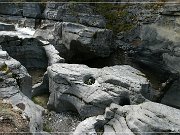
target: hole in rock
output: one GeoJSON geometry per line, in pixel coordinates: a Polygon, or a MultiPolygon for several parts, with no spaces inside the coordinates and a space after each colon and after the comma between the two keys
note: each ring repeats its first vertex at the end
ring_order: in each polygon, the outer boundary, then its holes
{"type": "MultiPolygon", "coordinates": [[[[148,99],[154,101],[158,101],[159,95],[162,91],[162,84],[168,80],[170,78],[171,74],[163,69],[164,68],[160,65],[158,66],[161,67],[163,68],[158,68],[157,69],[157,66],[150,65],[150,66],[140,63],[138,63],[134,60],[132,54],[131,56],[127,56],[129,55],[121,49],[118,49],[109,56],[110,57],[102,58],[98,57],[89,59],[88,58],[85,60],[81,59],[81,61],[79,61],[73,60],[77,58],[75,57],[69,61],[69,63],[84,64],[92,68],[102,68],[106,66],[123,65],[129,65],[141,71],[150,82],[151,86],[154,89],[150,92],[142,92],[142,96],[143,95],[148,99]],[[149,95],[148,97],[144,95],[149,95]]],[[[75,45],[77,44],[76,42],[72,42],[72,45],[74,45],[74,49],[77,49],[75,45]]],[[[86,55],[83,55],[83,57],[86,57],[86,55]]],[[[84,83],[89,83],[87,82],[86,82],[84,83]]],[[[168,88],[168,85],[167,86],[168,88]]]]}
{"type": "Polygon", "coordinates": [[[95,78],[94,77],[90,75],[86,75],[86,77],[85,75],[83,79],[85,84],[90,85],[94,84],[95,82],[95,78]]]}

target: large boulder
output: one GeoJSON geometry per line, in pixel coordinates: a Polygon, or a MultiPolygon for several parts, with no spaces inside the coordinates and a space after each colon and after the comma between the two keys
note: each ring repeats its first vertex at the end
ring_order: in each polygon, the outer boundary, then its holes
{"type": "Polygon", "coordinates": [[[89,59],[96,57],[108,57],[112,51],[113,46],[111,45],[112,35],[112,31],[107,29],[101,29],[97,28],[89,27],[79,24],[66,22],[60,23],[56,23],[48,24],[48,22],[45,23],[48,25],[44,25],[42,29],[37,29],[34,35],[34,37],[41,39],[46,39],[55,46],[60,53],[64,58],[64,55],[66,59],[70,61],[81,61],[89,59]],[[67,53],[69,54],[67,57],[67,53]]]}
{"type": "Polygon", "coordinates": [[[49,87],[50,95],[48,105],[48,109],[54,109],[59,112],[62,111],[66,111],[70,110],[72,111],[76,111],[82,116],[91,116],[103,113],[105,108],[113,102],[121,105],[132,104],[138,104],[147,100],[141,94],[148,92],[150,88],[148,80],[144,76],[141,72],[127,65],[121,66],[105,67],[101,69],[90,68],[85,65],[71,64],[54,64],[47,69],[49,79],[49,87]]]}
{"type": "Polygon", "coordinates": [[[178,107],[179,105],[178,106],[174,105],[177,104],[171,100],[168,100],[171,92],[174,93],[174,92],[178,94],[173,94],[172,95],[174,99],[178,99],[179,95],[178,97],[179,86],[178,88],[176,81],[171,88],[172,83],[176,80],[180,72],[180,37],[180,19],[179,15],[180,11],[178,6],[173,4],[167,4],[164,8],[159,15],[159,16],[154,23],[142,24],[139,28],[139,32],[137,36],[137,41],[132,44],[134,53],[132,55],[131,53],[132,59],[132,61],[135,62],[143,68],[148,70],[151,72],[153,72],[158,79],[160,84],[156,89],[154,97],[151,99],[156,99],[152,101],[156,101],[160,102],[164,95],[166,95],[163,100],[163,103],[174,106],[178,107]],[[167,92],[169,88],[172,89],[168,92],[167,92]]]}
{"type": "Polygon", "coordinates": [[[63,23],[62,26],[62,42],[66,47],[67,49],[72,51],[76,55],[82,55],[82,57],[86,58],[90,57],[90,58],[94,56],[99,57],[106,57],[110,55],[111,51],[111,45],[112,35],[112,31],[105,29],[103,29],[88,27],[78,24],[72,23],[63,23]]]}
{"type": "Polygon", "coordinates": [[[151,102],[147,102],[139,105],[135,105],[123,106],[123,107],[113,103],[108,107],[106,109],[104,115],[100,115],[92,117],[86,119],[78,125],[74,133],[74,135],[81,135],[89,133],[90,134],[96,135],[99,130],[103,135],[107,135],[112,134],[110,135],[122,134],[133,135],[139,133],[137,134],[142,135],[149,134],[147,135],[162,134],[160,133],[166,134],[177,133],[177,135],[180,131],[180,110],[160,104],[151,102]]]}

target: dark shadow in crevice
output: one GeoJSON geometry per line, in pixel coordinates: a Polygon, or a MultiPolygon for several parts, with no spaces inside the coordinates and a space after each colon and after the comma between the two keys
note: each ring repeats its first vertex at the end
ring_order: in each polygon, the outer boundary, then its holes
{"type": "Polygon", "coordinates": [[[121,96],[119,103],[119,105],[123,106],[126,105],[130,105],[130,101],[129,97],[124,97],[126,96],[122,97],[121,96]]]}

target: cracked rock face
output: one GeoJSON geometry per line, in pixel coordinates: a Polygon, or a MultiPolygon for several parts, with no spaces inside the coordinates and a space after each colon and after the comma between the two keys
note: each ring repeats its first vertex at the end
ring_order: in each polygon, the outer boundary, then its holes
{"type": "Polygon", "coordinates": [[[145,100],[141,93],[149,91],[149,83],[141,72],[127,65],[121,66],[106,67],[101,69],[91,68],[84,65],[72,64],[54,64],[48,68],[49,83],[49,87],[50,95],[48,105],[49,109],[54,109],[57,111],[68,111],[66,110],[76,111],[82,116],[92,116],[97,115],[103,113],[105,108],[111,104],[112,102],[118,104],[122,105],[131,104],[136,104],[144,102],[145,100]]]}
{"type": "Polygon", "coordinates": [[[146,102],[139,105],[135,105],[123,106],[123,107],[113,103],[108,107],[106,109],[104,115],[100,115],[88,118],[79,124],[76,129],[74,133],[74,135],[82,135],[86,133],[93,134],[97,134],[97,132],[99,128],[103,129],[102,134],[105,135],[110,135],[108,134],[114,135],[118,133],[122,134],[120,133],[131,135],[137,134],[141,135],[145,135],[158,134],[164,132],[166,132],[166,134],[169,134],[169,132],[175,133],[180,132],[180,111],[174,108],[164,105],[156,103],[150,102],[146,102]]]}
{"type": "Polygon", "coordinates": [[[111,47],[112,31],[105,29],[103,29],[88,27],[78,24],[72,23],[63,23],[62,26],[62,43],[65,45],[68,50],[72,50],[73,53],[75,53],[75,56],[82,55],[82,57],[86,58],[86,59],[90,58],[94,56],[105,57],[109,56],[111,51],[111,47]]]}
{"type": "Polygon", "coordinates": [[[26,69],[17,61],[9,56],[9,55],[6,51],[2,51],[0,48],[0,73],[2,78],[1,79],[1,89],[3,93],[1,93],[3,97],[9,98],[9,94],[11,96],[15,94],[17,90],[17,88],[21,90],[26,96],[30,98],[31,96],[31,77],[28,73],[26,69]],[[8,86],[10,88],[7,91],[5,90],[8,86]],[[14,84],[15,82],[16,84],[16,85],[14,84]],[[19,87],[17,85],[18,83],[19,87]],[[8,94],[7,95],[7,96],[4,95],[8,94]],[[8,93],[6,92],[9,91],[8,93]]]}
{"type": "Polygon", "coordinates": [[[31,98],[31,92],[32,88],[31,77],[28,73],[26,69],[17,61],[9,56],[7,52],[5,51],[0,50],[0,98],[3,99],[7,100],[9,102],[13,105],[18,107],[19,108],[30,118],[29,127],[30,132],[37,132],[42,130],[42,117],[41,119],[43,109],[39,106],[35,105],[29,98],[31,98]]]}
{"type": "Polygon", "coordinates": [[[104,17],[100,15],[95,15],[97,14],[93,13],[93,9],[87,4],[83,4],[65,3],[67,4],[61,3],[53,3],[49,2],[46,6],[44,13],[45,18],[51,20],[55,20],[65,22],[70,22],[77,23],[77,22],[84,25],[89,26],[101,28],[105,28],[106,24],[105,19],[104,17]]]}
{"type": "Polygon", "coordinates": [[[47,26],[42,27],[45,29],[37,29],[34,35],[35,38],[46,39],[51,43],[57,47],[55,48],[59,48],[58,51],[59,51],[61,56],[64,56],[64,53],[68,53],[69,54],[66,59],[76,61],[80,61],[90,59],[96,57],[108,57],[112,51],[113,46],[112,48],[111,42],[112,38],[112,31],[107,29],[102,29],[93,27],[89,27],[79,24],[67,22],[60,23],[56,23],[48,24],[48,22],[44,22],[47,26]],[[64,51],[63,53],[62,51],[63,49],[64,51]]]}

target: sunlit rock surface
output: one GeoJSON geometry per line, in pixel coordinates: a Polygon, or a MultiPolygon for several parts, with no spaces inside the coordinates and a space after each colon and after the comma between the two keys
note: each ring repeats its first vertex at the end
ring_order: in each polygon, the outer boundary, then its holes
{"type": "Polygon", "coordinates": [[[109,67],[105,67],[101,69],[91,68],[84,65],[72,64],[53,64],[52,66],[48,67],[49,85],[50,96],[48,105],[49,109],[54,109],[57,111],[67,111],[69,110],[76,111],[82,116],[91,116],[103,113],[105,108],[112,102],[122,105],[131,104],[138,104],[143,102],[147,100],[142,96],[142,92],[147,92],[150,88],[148,80],[144,76],[141,72],[127,65],[109,67]]]}
{"type": "Polygon", "coordinates": [[[92,117],[90,117],[86,119],[78,125],[74,133],[74,135],[82,135],[87,133],[92,134],[98,134],[98,130],[101,134],[106,135],[112,134],[113,135],[120,133],[118,134],[123,134],[132,135],[137,134],[137,133],[141,135],[148,134],[152,135],[155,134],[159,134],[163,133],[167,134],[174,133],[178,133],[180,130],[180,111],[177,109],[160,104],[151,102],[148,102],[137,105],[121,106],[113,103],[110,105],[111,106],[106,108],[104,115],[100,115],[92,117]]]}

